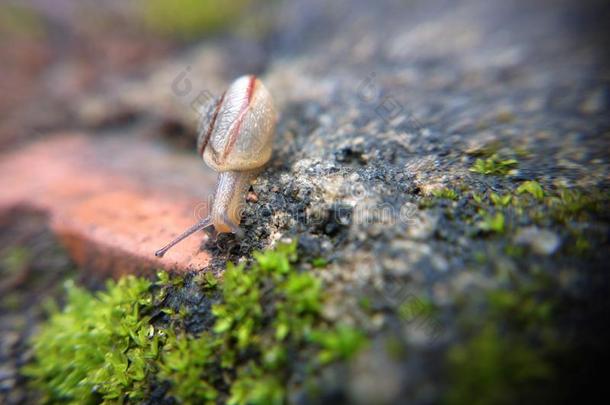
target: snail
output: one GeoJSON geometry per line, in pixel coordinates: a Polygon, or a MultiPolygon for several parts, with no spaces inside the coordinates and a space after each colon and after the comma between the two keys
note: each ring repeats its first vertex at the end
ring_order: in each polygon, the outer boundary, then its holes
{"type": "Polygon", "coordinates": [[[241,216],[245,203],[245,195],[252,181],[271,157],[277,115],[270,93],[258,78],[252,74],[236,79],[219,99],[204,109],[198,131],[197,151],[207,165],[218,173],[217,183],[210,214],[195,224],[154,254],[160,258],[172,247],[194,233],[212,226],[216,233],[233,233],[239,236],[244,234],[239,227],[241,216]]]}

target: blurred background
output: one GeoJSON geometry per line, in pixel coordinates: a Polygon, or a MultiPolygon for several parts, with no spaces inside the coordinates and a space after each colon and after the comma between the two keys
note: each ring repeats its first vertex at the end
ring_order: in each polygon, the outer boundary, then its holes
{"type": "MultiPolygon", "coordinates": [[[[0,6],[0,27],[2,70],[0,84],[2,93],[0,141],[3,146],[17,138],[58,128],[67,128],[87,125],[87,118],[95,119],[96,105],[84,108],[94,116],[84,117],[78,115],[78,104],[88,94],[94,94],[128,79],[142,77],[151,72],[160,62],[169,60],[203,39],[223,38],[231,43],[234,51],[242,57],[240,61],[232,64],[234,71],[225,73],[228,78],[239,72],[257,72],[263,68],[269,49],[269,38],[274,29],[277,7],[275,2],[237,1],[192,1],[182,0],[176,3],[164,1],[121,2],[69,1],[4,1],[0,6]]],[[[132,111],[126,106],[124,111],[115,111],[116,116],[109,119],[128,119],[132,111]]],[[[154,98],[155,89],[150,89],[154,98]]]]}
{"type": "Polygon", "coordinates": [[[358,0],[333,3],[244,0],[226,1],[204,0],[107,2],[58,0],[54,1],[4,1],[0,7],[0,48],[2,60],[0,119],[0,148],[17,139],[51,130],[108,125],[114,122],[141,118],[155,108],[162,119],[160,131],[183,143],[180,133],[185,130],[192,137],[192,116],[185,129],[177,116],[186,114],[175,104],[187,104],[183,97],[169,93],[169,82],[189,65],[194,65],[195,89],[219,92],[228,81],[246,72],[263,73],[271,61],[287,57],[306,57],[309,52],[316,57],[326,50],[329,54],[321,61],[320,69],[334,62],[332,72],[336,73],[350,66],[351,70],[362,68],[359,80],[375,70],[396,71],[426,64],[432,67],[439,59],[458,55],[473,66],[484,59],[491,64],[515,63],[526,54],[534,63],[548,54],[572,66],[578,63],[564,55],[577,48],[602,63],[606,54],[598,46],[604,33],[602,21],[607,16],[601,1],[589,1],[585,7],[565,0],[554,10],[543,0],[529,6],[520,1],[506,5],[485,5],[469,0],[455,5],[445,1],[387,1],[377,7],[358,0]],[[528,53],[516,45],[525,39],[542,40],[535,52],[528,53]],[[130,88],[146,80],[147,90],[130,88]],[[495,53],[489,48],[499,45],[504,49],[495,53]],[[468,26],[469,21],[479,25],[480,31],[468,26]],[[448,21],[442,29],[433,23],[448,21]],[[194,50],[206,43],[201,51],[194,50]]]}

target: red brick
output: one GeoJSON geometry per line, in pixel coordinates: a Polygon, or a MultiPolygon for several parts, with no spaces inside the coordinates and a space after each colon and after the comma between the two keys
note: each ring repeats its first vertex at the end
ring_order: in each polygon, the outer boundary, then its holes
{"type": "Polygon", "coordinates": [[[216,176],[194,154],[190,156],[133,136],[109,136],[97,137],[80,134],[57,134],[2,156],[0,162],[0,211],[6,211],[19,206],[27,206],[47,212],[51,228],[59,237],[76,263],[94,271],[113,275],[149,271],[159,267],[177,271],[198,270],[204,268],[210,260],[209,253],[200,250],[201,243],[206,236],[203,232],[184,241],[160,259],[153,256],[155,251],[195,221],[195,213],[204,215],[207,207],[204,203],[213,190],[216,176]]]}

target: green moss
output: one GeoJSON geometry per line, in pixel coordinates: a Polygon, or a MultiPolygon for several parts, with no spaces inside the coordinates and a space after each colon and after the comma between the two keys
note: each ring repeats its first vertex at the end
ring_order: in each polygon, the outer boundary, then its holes
{"type": "Polygon", "coordinates": [[[590,250],[591,246],[589,242],[585,237],[581,235],[576,239],[575,246],[576,253],[583,254],[590,250]]]}
{"type": "Polygon", "coordinates": [[[455,190],[447,188],[441,188],[439,189],[433,190],[433,192],[432,192],[435,197],[443,199],[456,200],[458,199],[458,195],[455,190]]]}
{"type": "Polygon", "coordinates": [[[528,193],[539,201],[542,201],[544,197],[544,192],[541,186],[538,182],[534,181],[526,181],[519,186],[516,190],[517,195],[518,194],[528,193]]]}
{"type": "Polygon", "coordinates": [[[479,250],[474,252],[473,257],[476,263],[477,262],[479,264],[483,264],[488,262],[488,257],[486,253],[483,251],[479,250]]]}
{"type": "Polygon", "coordinates": [[[43,390],[47,402],[89,403],[127,399],[132,400],[142,399],[145,393],[145,377],[151,370],[159,352],[159,333],[150,325],[148,312],[151,308],[152,298],[149,292],[150,281],[133,277],[125,277],[117,283],[109,281],[106,291],[92,294],[70,282],[66,283],[67,303],[63,311],[56,311],[51,314],[49,321],[32,341],[36,362],[25,369],[26,374],[32,378],[36,386],[43,390]]]}
{"type": "Polygon", "coordinates": [[[485,198],[484,194],[479,193],[475,192],[472,192],[472,198],[475,203],[480,205],[484,203],[483,202],[485,198]]]}
{"type": "Polygon", "coordinates": [[[481,158],[477,158],[474,164],[469,170],[472,172],[478,173],[486,175],[506,175],[517,166],[518,162],[514,159],[504,159],[500,158],[498,154],[494,154],[486,159],[481,158]]]}
{"type": "Polygon", "coordinates": [[[384,348],[386,352],[390,358],[396,361],[400,361],[405,359],[407,355],[407,349],[406,345],[399,337],[394,335],[391,335],[384,340],[384,348]]]}
{"type": "Polygon", "coordinates": [[[249,4],[249,0],[224,1],[220,0],[176,0],[172,1],[162,0],[150,0],[144,3],[143,13],[146,24],[154,31],[182,39],[188,39],[195,38],[203,34],[219,31],[235,24],[236,19],[242,14],[249,4]]]}
{"type": "Polygon", "coordinates": [[[569,189],[563,188],[559,190],[546,201],[551,211],[553,218],[559,222],[564,223],[573,220],[578,221],[582,221],[594,214],[603,214],[607,209],[608,200],[610,199],[607,193],[605,194],[596,189],[590,190],[586,193],[576,189],[569,189]]]}
{"type": "Polygon", "coordinates": [[[398,308],[398,314],[400,318],[408,322],[412,321],[419,318],[427,318],[433,316],[436,312],[436,308],[433,303],[426,299],[413,296],[411,296],[404,301],[398,308]]]}
{"type": "Polygon", "coordinates": [[[213,383],[221,379],[212,375],[203,375],[201,371],[213,366],[214,358],[215,341],[208,332],[203,334],[197,339],[191,339],[184,334],[177,337],[174,333],[170,331],[166,343],[163,348],[162,358],[160,362],[159,379],[172,381],[172,391],[175,396],[185,402],[206,401],[214,401],[218,396],[218,392],[214,387],[213,383]]]}
{"type": "Polygon", "coordinates": [[[285,403],[286,392],[284,384],[278,377],[269,374],[265,374],[263,370],[259,368],[254,364],[250,364],[241,370],[236,381],[231,390],[231,396],[227,403],[230,405],[244,404],[279,405],[285,403]]]}
{"type": "Polygon", "coordinates": [[[505,336],[493,325],[486,325],[482,330],[466,343],[453,347],[449,353],[449,362],[451,369],[453,383],[450,387],[446,397],[446,402],[450,404],[512,404],[518,402],[520,392],[526,388],[542,381],[547,381],[551,376],[551,367],[538,353],[535,349],[518,340],[513,340],[505,336]]]}
{"type": "Polygon", "coordinates": [[[434,207],[437,203],[436,199],[433,198],[429,196],[423,196],[425,197],[421,197],[418,201],[418,208],[422,209],[426,209],[434,207]]]}
{"type": "MultiPolygon", "coordinates": [[[[241,404],[283,403],[286,393],[286,385],[291,365],[288,361],[288,353],[296,353],[304,347],[317,348],[316,363],[309,365],[313,368],[329,362],[349,358],[361,345],[365,337],[356,329],[342,325],[332,325],[322,322],[320,315],[323,303],[321,281],[312,274],[298,271],[293,264],[296,260],[296,243],[281,246],[274,251],[255,254],[256,262],[250,267],[229,265],[224,276],[224,281],[221,286],[223,301],[212,308],[216,319],[212,333],[196,339],[182,338],[193,343],[205,338],[209,349],[208,361],[184,369],[183,373],[194,373],[212,386],[223,386],[218,379],[219,369],[236,370],[236,377],[223,382],[230,385],[228,403],[241,404]]],[[[172,389],[172,393],[179,399],[184,401],[195,398],[182,396],[181,392],[191,392],[196,388],[180,387],[186,384],[197,386],[197,379],[191,384],[184,382],[172,389]]],[[[185,381],[175,370],[171,381],[185,381]]]]}
{"type": "Polygon", "coordinates": [[[523,289],[517,292],[502,289],[488,292],[487,296],[489,301],[490,313],[495,319],[504,321],[508,320],[521,330],[528,327],[542,327],[549,322],[553,306],[551,301],[539,299],[536,295],[537,291],[523,289]]]}
{"type": "Polygon", "coordinates": [[[481,221],[477,223],[478,228],[482,231],[487,232],[503,233],[505,229],[505,218],[503,213],[499,212],[492,214],[487,212],[483,212],[481,221]]]}
{"type": "Polygon", "coordinates": [[[2,4],[0,7],[0,38],[7,37],[12,38],[17,37],[38,39],[44,37],[46,29],[44,22],[40,15],[28,8],[17,4],[2,4]]]}
{"type": "Polygon", "coordinates": [[[357,328],[324,321],[321,315],[324,297],[320,279],[310,272],[298,268],[296,242],[270,251],[257,253],[251,266],[228,264],[222,282],[208,276],[197,276],[203,291],[219,298],[212,307],[213,325],[196,337],[182,331],[183,320],[189,315],[184,307],[177,311],[154,305],[165,300],[169,290],[180,290],[183,279],[160,273],[156,285],[144,279],[129,277],[109,283],[106,291],[93,294],[68,283],[68,302],[63,311],[55,310],[33,342],[35,361],[25,369],[36,385],[44,392],[48,401],[83,402],[110,402],[137,401],[147,397],[151,381],[170,381],[169,394],[182,403],[214,403],[218,401],[236,404],[267,404],[284,402],[289,378],[298,361],[312,373],[330,362],[349,359],[367,340],[357,328]],[[166,313],[172,320],[161,328],[150,321],[152,313],[166,313]]]}
{"type": "Polygon", "coordinates": [[[587,237],[581,230],[575,229],[571,229],[570,233],[574,243],[570,245],[568,250],[572,253],[577,255],[584,256],[591,252],[591,242],[587,238],[587,237]]]}
{"type": "Polygon", "coordinates": [[[446,402],[452,404],[471,404],[555,403],[551,400],[557,380],[553,372],[556,365],[555,361],[565,341],[554,315],[564,312],[560,306],[557,281],[540,267],[532,266],[527,269],[527,277],[502,277],[501,287],[483,290],[482,300],[469,299],[469,305],[461,309],[459,318],[464,340],[450,349],[447,356],[450,385],[445,397],[446,402]]]}
{"type": "Polygon", "coordinates": [[[492,192],[489,197],[492,202],[495,206],[504,207],[509,205],[512,199],[512,195],[508,194],[501,195],[492,192]]]}
{"type": "Polygon", "coordinates": [[[30,260],[30,252],[26,248],[19,246],[15,246],[17,247],[12,247],[3,252],[0,261],[0,276],[5,277],[10,276],[14,276],[22,272],[24,268],[30,260]]]}
{"type": "Polygon", "coordinates": [[[507,255],[511,256],[516,258],[523,257],[526,251],[524,247],[524,246],[521,245],[507,244],[504,250],[507,255]]]}
{"type": "Polygon", "coordinates": [[[365,296],[363,297],[361,297],[358,301],[359,307],[365,311],[370,311],[372,308],[372,302],[370,298],[365,296]]]}
{"type": "Polygon", "coordinates": [[[366,342],[364,337],[361,332],[351,327],[343,325],[332,329],[316,330],[311,333],[310,340],[319,344],[322,349],[318,355],[319,361],[324,364],[337,360],[343,360],[348,359],[356,353],[366,342]]]}

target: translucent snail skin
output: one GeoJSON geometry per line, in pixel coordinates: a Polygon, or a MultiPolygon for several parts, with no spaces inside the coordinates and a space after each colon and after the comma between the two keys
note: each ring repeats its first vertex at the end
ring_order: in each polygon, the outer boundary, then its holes
{"type": "Polygon", "coordinates": [[[243,234],[239,227],[245,200],[245,195],[251,182],[271,157],[277,115],[270,93],[255,75],[246,75],[235,80],[218,100],[210,105],[203,113],[198,133],[197,151],[207,165],[218,173],[217,184],[210,214],[191,227],[155,253],[156,257],[162,257],[170,248],[197,231],[213,226],[216,233],[228,233],[243,234]]]}

